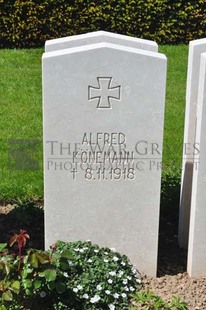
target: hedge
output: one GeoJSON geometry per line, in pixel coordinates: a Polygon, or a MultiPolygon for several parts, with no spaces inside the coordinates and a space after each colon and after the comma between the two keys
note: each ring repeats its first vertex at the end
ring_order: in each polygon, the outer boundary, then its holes
{"type": "Polygon", "coordinates": [[[191,40],[201,38],[206,36],[206,0],[193,1],[175,0],[98,0],[94,1],[88,0],[0,0],[0,47],[12,48],[35,47],[42,46],[46,40],[54,38],[68,36],[92,31],[103,30],[110,31],[152,40],[162,44],[171,44],[186,43],[191,40]]]}

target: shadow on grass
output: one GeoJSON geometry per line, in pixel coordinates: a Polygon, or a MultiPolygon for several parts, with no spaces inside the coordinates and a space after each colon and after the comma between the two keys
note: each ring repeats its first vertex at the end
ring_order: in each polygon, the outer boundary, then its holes
{"type": "Polygon", "coordinates": [[[160,218],[159,237],[158,260],[158,276],[171,275],[175,275],[186,271],[187,255],[187,251],[178,247],[178,232],[179,210],[180,188],[180,173],[173,174],[169,173],[162,176],[162,190],[161,201],[160,218]]]}
{"type": "Polygon", "coordinates": [[[21,204],[15,205],[11,211],[9,210],[2,211],[2,209],[7,207],[0,207],[1,212],[0,217],[0,242],[9,242],[10,238],[16,233],[18,233],[20,229],[26,230],[30,237],[29,241],[27,243],[27,247],[31,247],[39,249],[44,249],[44,214],[42,206],[41,208],[41,203],[33,201],[28,201],[30,202],[25,202],[21,204]]]}

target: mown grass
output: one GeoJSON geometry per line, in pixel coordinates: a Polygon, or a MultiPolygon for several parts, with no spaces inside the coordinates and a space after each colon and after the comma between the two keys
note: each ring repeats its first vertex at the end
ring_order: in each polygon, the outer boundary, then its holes
{"type": "MultiPolygon", "coordinates": [[[[0,199],[9,200],[18,198],[34,198],[43,197],[42,130],[42,105],[41,82],[41,56],[44,49],[30,49],[28,50],[0,50],[0,145],[0,199]],[[35,153],[35,158],[39,163],[39,169],[31,171],[23,170],[17,170],[11,161],[15,156],[11,151],[15,148],[13,143],[9,141],[13,139],[30,139],[39,141],[38,149],[35,153]]],[[[165,123],[164,146],[164,163],[178,170],[181,166],[182,148],[184,120],[185,95],[186,85],[187,60],[188,46],[161,46],[160,51],[168,56],[168,72],[165,123]]],[[[22,161],[25,161],[24,150],[22,152],[22,161]]]]}

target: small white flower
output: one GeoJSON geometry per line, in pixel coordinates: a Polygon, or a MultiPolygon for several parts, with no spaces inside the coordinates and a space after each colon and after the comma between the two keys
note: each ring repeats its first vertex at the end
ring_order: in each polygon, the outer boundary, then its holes
{"type": "Polygon", "coordinates": [[[109,290],[106,290],[105,292],[108,296],[111,292],[109,290]]]}
{"type": "Polygon", "coordinates": [[[64,277],[68,277],[68,276],[67,272],[65,272],[63,273],[64,277]]]}
{"type": "Polygon", "coordinates": [[[113,295],[115,299],[118,299],[119,298],[119,294],[117,293],[116,293],[113,295]]]}
{"type": "Polygon", "coordinates": [[[88,263],[92,263],[92,259],[88,259],[87,261],[88,263]]]}
{"type": "Polygon", "coordinates": [[[78,285],[77,288],[78,290],[82,290],[84,288],[80,285],[78,285]]]}
{"type": "Polygon", "coordinates": [[[120,295],[124,298],[126,298],[128,296],[124,293],[123,293],[120,295]]]}
{"type": "Polygon", "coordinates": [[[137,272],[135,268],[132,269],[133,274],[136,274],[137,272]]]}
{"type": "Polygon", "coordinates": [[[101,285],[97,285],[96,289],[98,290],[102,290],[102,286],[101,285]]]}
{"type": "Polygon", "coordinates": [[[41,291],[40,293],[40,297],[43,298],[46,296],[46,292],[45,291],[41,291]]]}
{"type": "Polygon", "coordinates": [[[121,262],[121,265],[124,266],[127,264],[125,262],[121,262]]]}
{"type": "Polygon", "coordinates": [[[107,305],[109,306],[109,310],[115,310],[115,305],[111,304],[107,305]]]}
{"type": "Polygon", "coordinates": [[[136,282],[140,284],[141,284],[141,279],[136,279],[136,282]]]}
{"type": "Polygon", "coordinates": [[[128,280],[127,279],[123,279],[122,283],[126,285],[128,282],[128,280]]]}
{"type": "Polygon", "coordinates": [[[73,262],[70,260],[66,261],[68,262],[69,266],[73,266],[73,262]]]}
{"type": "Polygon", "coordinates": [[[81,250],[79,248],[75,248],[74,250],[75,252],[79,252],[81,250]]]}
{"type": "Polygon", "coordinates": [[[107,263],[110,261],[108,259],[104,259],[104,262],[107,263]]]}
{"type": "Polygon", "coordinates": [[[125,291],[129,291],[129,289],[126,285],[125,290],[125,291]]]}
{"type": "Polygon", "coordinates": [[[81,253],[85,252],[84,251],[84,248],[83,248],[78,251],[81,253]]]}
{"type": "Polygon", "coordinates": [[[108,279],[108,283],[111,284],[113,283],[113,280],[112,279],[108,279]]]}
{"type": "Polygon", "coordinates": [[[83,297],[83,298],[88,299],[89,297],[89,295],[88,294],[84,294],[83,297]]]}
{"type": "Polygon", "coordinates": [[[104,252],[105,256],[106,255],[110,254],[108,252],[104,252]]]}
{"type": "Polygon", "coordinates": [[[115,248],[111,248],[111,251],[115,253],[116,251],[116,249],[115,248]]]}
{"type": "Polygon", "coordinates": [[[95,248],[94,252],[97,253],[100,251],[96,249],[95,248]]]}
{"type": "Polygon", "coordinates": [[[131,292],[135,291],[134,287],[130,286],[130,291],[133,291],[131,292]]]}
{"type": "Polygon", "coordinates": [[[87,250],[88,248],[89,247],[84,247],[83,250],[87,250]]]}
{"type": "Polygon", "coordinates": [[[132,279],[131,276],[127,276],[127,279],[130,280],[132,279]]]}
{"type": "Polygon", "coordinates": [[[119,271],[118,277],[121,277],[124,273],[124,271],[119,271]]]}
{"type": "Polygon", "coordinates": [[[100,300],[100,296],[96,295],[90,299],[91,304],[92,303],[95,303],[99,301],[100,300]]]}
{"type": "Polygon", "coordinates": [[[73,292],[77,293],[78,292],[78,288],[73,288],[73,292]]]}
{"type": "Polygon", "coordinates": [[[116,275],[116,272],[115,271],[111,271],[110,273],[109,271],[109,275],[114,276],[116,275]]]}
{"type": "Polygon", "coordinates": [[[114,256],[113,259],[116,263],[119,259],[118,257],[114,256]]]}

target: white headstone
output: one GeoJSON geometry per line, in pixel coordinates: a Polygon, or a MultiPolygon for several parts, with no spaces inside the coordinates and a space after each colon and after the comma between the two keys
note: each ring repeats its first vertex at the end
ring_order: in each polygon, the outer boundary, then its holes
{"type": "Polygon", "coordinates": [[[58,239],[68,241],[89,240],[102,246],[113,247],[122,254],[126,254],[141,271],[153,276],[156,274],[158,237],[161,170],[160,169],[164,114],[166,73],[166,60],[165,55],[108,43],[95,44],[55,51],[43,54],[43,89],[44,111],[44,144],[45,186],[45,241],[47,247],[58,239]]]}
{"type": "Polygon", "coordinates": [[[202,39],[198,40],[190,41],[189,48],[188,68],[187,81],[186,106],[185,119],[184,139],[183,158],[182,172],[181,189],[180,203],[179,224],[179,230],[178,237],[180,246],[184,248],[188,247],[189,224],[190,218],[191,192],[192,190],[193,163],[193,145],[195,142],[196,122],[197,102],[199,81],[200,63],[201,53],[206,52],[206,39],[202,39]],[[186,149],[190,149],[190,151],[186,151],[186,149]]]}
{"type": "Polygon", "coordinates": [[[190,276],[195,277],[203,276],[206,277],[206,53],[201,55],[200,75],[199,82],[198,109],[197,110],[197,120],[196,141],[199,145],[199,154],[195,157],[199,160],[199,164],[194,166],[193,175],[192,195],[191,206],[190,231],[189,236],[188,261],[188,272],[190,276]]]}
{"type": "Polygon", "coordinates": [[[45,46],[45,52],[49,52],[57,50],[91,44],[104,42],[132,47],[150,51],[157,52],[158,52],[158,44],[153,41],[137,38],[104,31],[95,31],[97,32],[92,32],[90,33],[71,36],[62,38],[54,39],[46,41],[45,46]]]}

